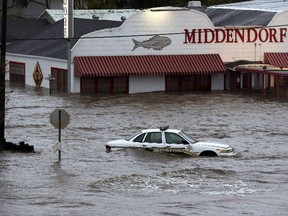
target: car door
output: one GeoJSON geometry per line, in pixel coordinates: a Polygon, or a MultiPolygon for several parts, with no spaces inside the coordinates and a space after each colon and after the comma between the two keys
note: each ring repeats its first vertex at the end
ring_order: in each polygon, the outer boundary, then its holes
{"type": "Polygon", "coordinates": [[[162,138],[162,132],[148,132],[145,137],[142,143],[142,147],[145,148],[163,148],[164,146],[164,144],[162,138]]]}
{"type": "Polygon", "coordinates": [[[171,148],[179,149],[183,149],[187,148],[188,145],[189,147],[189,142],[179,135],[179,134],[171,132],[165,132],[165,141],[166,147],[171,148]]]}

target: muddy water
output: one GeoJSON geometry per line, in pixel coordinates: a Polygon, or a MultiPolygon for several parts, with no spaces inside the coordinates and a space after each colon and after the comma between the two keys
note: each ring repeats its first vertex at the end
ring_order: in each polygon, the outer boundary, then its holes
{"type": "Polygon", "coordinates": [[[48,92],[31,88],[7,87],[8,97],[6,119],[6,138],[10,141],[18,142],[24,140],[35,147],[36,153],[24,154],[0,152],[0,216],[21,215],[126,215],[232,215],[287,215],[288,207],[288,101],[284,98],[278,99],[256,95],[244,95],[228,93],[169,94],[161,93],[128,95],[68,96],[49,96],[48,92]],[[180,128],[197,139],[221,142],[232,145],[242,156],[234,158],[196,158],[162,153],[153,153],[140,150],[121,150],[105,153],[104,143],[109,140],[125,137],[144,128],[154,128],[161,125],[169,125],[173,128],[180,128]],[[54,153],[52,147],[58,138],[58,131],[49,124],[49,115],[56,108],[64,108],[71,116],[71,122],[62,132],[62,161],[58,163],[58,155],[54,153]]]}

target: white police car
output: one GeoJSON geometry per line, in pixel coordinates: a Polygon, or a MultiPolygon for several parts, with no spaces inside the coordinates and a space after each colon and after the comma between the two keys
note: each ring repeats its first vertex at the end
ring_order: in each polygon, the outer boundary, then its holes
{"type": "Polygon", "coordinates": [[[106,142],[106,151],[110,152],[112,148],[140,148],[156,152],[184,153],[193,156],[210,156],[208,157],[217,156],[234,156],[239,155],[232,147],[224,144],[208,142],[204,142],[195,140],[180,130],[171,129],[170,130],[168,126],[164,127],[160,127],[159,129],[147,129],[133,135],[126,139],[122,139],[106,142]]]}

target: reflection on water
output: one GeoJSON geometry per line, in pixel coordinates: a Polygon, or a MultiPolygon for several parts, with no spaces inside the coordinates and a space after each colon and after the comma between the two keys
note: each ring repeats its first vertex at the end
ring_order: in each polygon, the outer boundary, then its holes
{"type": "Polygon", "coordinates": [[[287,139],[288,105],[286,98],[275,98],[258,94],[249,95],[223,92],[215,93],[201,93],[173,94],[157,93],[126,95],[107,95],[85,96],[74,95],[64,96],[49,96],[49,92],[26,88],[8,87],[9,97],[6,116],[6,138],[10,141],[18,142],[22,140],[34,146],[37,153],[23,154],[4,152],[0,153],[0,215],[141,215],[231,215],[231,211],[235,215],[285,215],[288,208],[286,200],[288,185],[287,139]],[[241,153],[241,157],[231,158],[196,158],[171,154],[149,152],[142,150],[113,150],[109,154],[105,152],[105,143],[113,139],[126,137],[145,128],[154,128],[162,125],[170,125],[170,128],[179,128],[197,139],[227,143],[241,153]],[[56,108],[63,108],[70,114],[71,122],[62,132],[62,161],[58,163],[58,155],[53,153],[53,145],[58,139],[58,130],[48,123],[50,114],[56,108]]]}

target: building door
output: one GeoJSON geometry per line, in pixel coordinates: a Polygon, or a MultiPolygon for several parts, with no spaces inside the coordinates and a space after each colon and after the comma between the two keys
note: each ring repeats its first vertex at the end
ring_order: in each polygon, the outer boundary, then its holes
{"type": "Polygon", "coordinates": [[[52,80],[50,82],[50,92],[53,93],[66,93],[68,88],[68,84],[67,86],[68,80],[68,73],[66,69],[52,68],[51,71],[52,80]]]}
{"type": "Polygon", "coordinates": [[[25,64],[23,63],[14,62],[10,61],[9,64],[9,79],[11,84],[16,84],[25,85],[25,64]]]}

